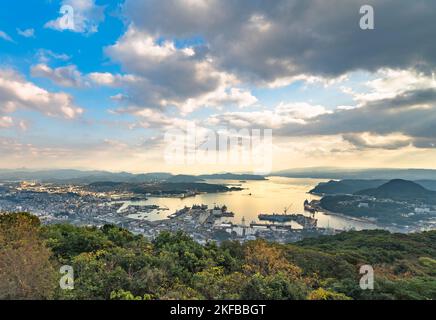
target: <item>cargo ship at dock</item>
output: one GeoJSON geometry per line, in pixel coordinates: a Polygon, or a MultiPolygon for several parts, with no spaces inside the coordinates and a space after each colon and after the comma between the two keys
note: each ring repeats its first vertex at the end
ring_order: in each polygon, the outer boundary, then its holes
{"type": "Polygon", "coordinates": [[[283,214],[275,214],[277,213],[269,214],[260,214],[258,215],[258,219],[261,221],[266,221],[282,223],[289,222],[293,221],[294,217],[295,216],[291,214],[287,214],[289,209],[292,207],[292,204],[285,208],[283,214]]]}
{"type": "Polygon", "coordinates": [[[300,225],[305,229],[313,229],[317,228],[317,224],[318,220],[314,218],[305,216],[306,215],[300,214],[259,214],[257,218],[261,221],[267,221],[281,223],[289,222],[293,221],[298,223],[300,225]]]}
{"type": "Polygon", "coordinates": [[[258,217],[258,219],[262,221],[281,222],[281,223],[285,222],[289,222],[293,220],[293,215],[283,214],[259,214],[258,217]]]}

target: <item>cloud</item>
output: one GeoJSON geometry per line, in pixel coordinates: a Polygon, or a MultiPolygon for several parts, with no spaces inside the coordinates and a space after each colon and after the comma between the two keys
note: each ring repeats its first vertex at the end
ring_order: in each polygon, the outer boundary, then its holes
{"type": "MultiPolygon", "coordinates": [[[[214,107],[221,108],[227,105],[254,106],[258,99],[247,89],[253,86],[278,87],[297,81],[329,85],[342,81],[348,73],[358,70],[366,70],[372,73],[382,70],[393,70],[406,69],[414,71],[427,67],[429,71],[436,66],[436,45],[425,42],[422,34],[429,36],[429,30],[436,30],[436,23],[430,13],[436,5],[423,0],[415,2],[386,0],[366,2],[376,7],[376,30],[362,31],[359,27],[361,0],[323,2],[315,0],[278,0],[271,3],[252,1],[248,3],[211,0],[169,0],[165,2],[154,0],[126,0],[123,6],[123,12],[130,24],[124,35],[113,45],[106,48],[107,55],[115,62],[119,63],[125,73],[136,76],[137,81],[123,85],[125,92],[116,96],[117,100],[139,108],[163,108],[175,106],[185,115],[201,107],[214,107]],[[413,42],[413,50],[404,45],[413,42]],[[405,21],[410,28],[404,29],[405,21]]],[[[362,96],[358,104],[364,104],[363,99],[372,97],[362,96]]],[[[375,87],[390,84],[374,83],[375,87]]],[[[407,74],[396,74],[406,78],[407,74]]]]}
{"type": "Polygon", "coordinates": [[[22,131],[26,131],[28,129],[28,125],[27,121],[23,120],[14,119],[13,117],[9,116],[1,116],[0,114],[0,129],[7,129],[14,128],[18,129],[22,131]]]}
{"type": "Polygon", "coordinates": [[[70,65],[53,69],[45,64],[38,64],[31,67],[31,75],[34,77],[46,78],[50,80],[60,86],[69,87],[80,87],[85,85],[85,83],[82,75],[75,65],[70,65]]]}
{"type": "Polygon", "coordinates": [[[408,92],[436,88],[436,82],[434,74],[429,74],[410,69],[394,69],[382,68],[374,75],[375,79],[368,81],[363,84],[368,90],[361,92],[355,92],[350,88],[342,87],[342,90],[346,93],[352,95],[354,100],[361,104],[368,103],[372,101],[380,101],[384,99],[392,99],[398,96],[404,95],[408,92]]]}
{"type": "MultiPolygon", "coordinates": [[[[357,108],[345,110],[336,110],[329,114],[324,114],[316,117],[304,124],[294,124],[281,128],[274,132],[278,135],[287,136],[315,136],[326,135],[349,134],[347,140],[357,142],[355,134],[366,133],[382,136],[398,133],[411,138],[414,145],[419,146],[425,145],[421,143],[414,143],[415,140],[423,142],[423,139],[431,139],[436,136],[436,109],[435,100],[425,100],[428,105],[427,107],[421,107],[423,100],[419,98],[415,103],[412,98],[408,97],[406,103],[401,98],[397,98],[375,102],[357,108]]],[[[410,96],[420,96],[422,92],[416,92],[410,96]]],[[[436,91],[432,91],[431,96],[435,97],[436,91]]],[[[362,144],[360,146],[369,145],[368,143],[362,144]]],[[[428,92],[423,95],[429,95],[428,92]]]]}
{"type": "MultiPolygon", "coordinates": [[[[178,48],[173,41],[166,41],[160,42],[149,34],[139,31],[131,25],[127,32],[113,45],[106,48],[106,53],[115,61],[120,63],[125,71],[136,76],[136,80],[126,87],[131,104],[136,105],[140,108],[162,108],[175,105],[183,113],[188,113],[200,107],[207,106],[217,107],[226,104],[232,104],[242,107],[250,105],[258,101],[248,91],[238,87],[238,80],[230,74],[216,69],[207,54],[206,47],[194,47],[178,48]]],[[[113,80],[107,77],[109,82],[113,80]]]]}
{"type": "Polygon", "coordinates": [[[411,145],[420,148],[433,148],[436,144],[436,83],[432,76],[414,71],[406,70],[401,71],[389,70],[381,70],[376,79],[366,82],[366,87],[362,92],[347,91],[356,100],[356,105],[347,108],[339,107],[333,110],[328,110],[320,106],[315,106],[308,104],[280,104],[272,110],[266,110],[255,112],[228,112],[210,117],[209,122],[214,125],[222,125],[239,128],[246,127],[273,128],[275,137],[313,137],[342,135],[343,139],[360,149],[367,148],[375,148],[391,150],[405,147],[411,145]]]}
{"type": "Polygon", "coordinates": [[[25,37],[26,38],[31,38],[35,37],[35,30],[32,28],[27,29],[23,30],[22,30],[18,28],[17,29],[17,33],[21,36],[25,37]]]}
{"type": "Polygon", "coordinates": [[[6,33],[5,32],[0,30],[0,38],[6,41],[10,42],[14,42],[12,38],[6,33]]]}
{"type": "Polygon", "coordinates": [[[81,73],[75,65],[69,65],[56,68],[50,68],[47,64],[41,63],[31,67],[31,75],[34,77],[45,78],[60,86],[67,87],[74,87],[78,88],[83,87],[88,87],[94,84],[100,86],[117,87],[134,83],[139,80],[135,76],[131,75],[112,74],[107,72],[103,73],[99,72],[90,73],[85,75],[81,73]]]}
{"type": "Polygon", "coordinates": [[[129,108],[122,108],[117,110],[113,110],[112,113],[117,114],[123,114],[128,113],[133,115],[137,117],[137,121],[123,124],[130,129],[140,128],[144,128],[148,129],[151,128],[164,130],[168,130],[174,128],[186,128],[188,125],[193,123],[193,121],[184,119],[179,117],[169,116],[163,112],[159,110],[150,108],[143,108],[139,109],[135,107],[129,108]]]}
{"type": "Polygon", "coordinates": [[[394,134],[383,136],[375,136],[371,134],[365,133],[361,134],[351,133],[347,133],[342,136],[344,140],[350,143],[358,149],[379,149],[394,150],[403,148],[412,145],[412,139],[409,138],[402,135],[394,134]]]}
{"type": "Polygon", "coordinates": [[[105,9],[104,6],[100,6],[96,5],[95,0],[63,0],[61,4],[63,6],[69,6],[73,8],[73,11],[70,16],[73,20],[74,24],[74,28],[68,28],[63,24],[64,20],[63,15],[67,13],[59,13],[62,15],[58,18],[50,21],[45,24],[45,27],[60,31],[68,30],[73,32],[91,34],[97,32],[99,24],[104,20],[104,13],[105,9]]]}
{"type": "Polygon", "coordinates": [[[70,60],[72,58],[69,56],[70,55],[57,53],[47,49],[39,49],[38,51],[37,49],[36,57],[40,63],[44,63],[45,64],[47,63],[52,59],[64,61],[70,60]]]}
{"type": "Polygon", "coordinates": [[[14,121],[13,121],[12,117],[6,116],[0,116],[0,128],[9,128],[14,125],[14,121]]]}
{"type": "MultiPolygon", "coordinates": [[[[366,83],[372,89],[364,94],[353,93],[358,104],[355,108],[343,109],[336,109],[333,113],[319,115],[304,125],[295,125],[281,128],[277,133],[285,136],[306,135],[330,135],[343,134],[345,139],[359,147],[368,147],[372,144],[377,147],[389,149],[391,144],[371,143],[370,139],[362,139],[362,134],[385,137],[394,134],[400,134],[408,138],[408,142],[402,138],[394,143],[394,148],[403,146],[410,143],[419,148],[430,147],[436,143],[436,84],[432,78],[424,74],[410,73],[408,77],[394,79],[396,72],[387,72],[384,77],[366,83]]],[[[405,70],[400,73],[409,73],[405,70]]]]}
{"type": "Polygon", "coordinates": [[[381,68],[425,68],[433,69],[436,65],[436,42],[427,40],[434,38],[436,2],[424,0],[411,1],[405,0],[371,0],[364,2],[357,0],[344,1],[340,0],[325,1],[311,0],[243,1],[197,0],[126,0],[124,7],[124,14],[131,19],[138,30],[156,37],[183,39],[199,36],[203,38],[214,61],[214,66],[252,82],[267,85],[280,83],[286,85],[296,77],[307,76],[316,76],[332,78],[357,70],[366,70],[373,72],[381,68]],[[373,5],[375,12],[375,30],[366,31],[359,29],[359,8],[365,4],[373,5]]]}
{"type": "Polygon", "coordinates": [[[103,73],[99,72],[95,72],[93,73],[88,74],[89,79],[96,84],[103,86],[109,86],[113,87],[122,86],[131,83],[136,83],[134,82],[141,80],[139,79],[133,75],[129,75],[113,74],[106,72],[103,73]]]}
{"type": "Polygon", "coordinates": [[[259,111],[227,112],[213,115],[208,119],[208,123],[219,126],[226,126],[240,128],[245,128],[249,127],[254,128],[262,128],[279,129],[291,124],[305,124],[310,119],[322,114],[326,114],[330,112],[324,107],[319,105],[312,105],[308,103],[301,102],[295,103],[284,103],[282,102],[272,110],[266,109],[259,111]]]}
{"type": "Polygon", "coordinates": [[[63,92],[55,93],[51,92],[39,87],[32,83],[27,81],[19,74],[16,71],[8,69],[0,69],[0,114],[15,112],[18,109],[27,109],[39,112],[45,115],[53,117],[59,117],[67,119],[71,119],[76,118],[82,114],[84,110],[73,103],[73,98],[69,95],[63,92]]]}

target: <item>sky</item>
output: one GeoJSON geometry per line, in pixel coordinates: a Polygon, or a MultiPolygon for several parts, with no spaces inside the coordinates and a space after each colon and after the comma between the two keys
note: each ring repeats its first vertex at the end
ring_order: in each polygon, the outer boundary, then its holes
{"type": "Polygon", "coordinates": [[[139,172],[163,171],[181,173],[260,171],[259,166],[268,171],[307,167],[406,168],[436,168],[436,18],[436,2],[424,0],[330,0],[253,0],[249,1],[195,0],[18,0],[0,2],[0,168],[60,169],[65,168],[139,172]],[[367,4],[373,8],[372,28],[361,28],[362,19],[369,19],[371,12],[359,10],[367,4]],[[231,151],[238,155],[230,160],[231,151]],[[258,131],[261,139],[254,139],[258,131]]]}

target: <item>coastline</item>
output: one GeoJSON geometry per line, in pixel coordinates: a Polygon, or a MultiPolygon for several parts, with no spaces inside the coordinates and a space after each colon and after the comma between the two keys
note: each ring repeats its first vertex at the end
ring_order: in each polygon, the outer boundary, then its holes
{"type": "Polygon", "coordinates": [[[320,206],[320,201],[318,200],[314,200],[311,202],[315,202],[315,204],[317,211],[326,215],[336,216],[342,218],[358,222],[367,223],[377,226],[379,225],[375,222],[368,219],[364,218],[353,217],[342,213],[333,212],[326,209],[320,206]]]}
{"type": "Polygon", "coordinates": [[[318,211],[326,215],[336,216],[339,217],[350,220],[360,222],[372,224],[376,226],[378,226],[379,225],[375,222],[368,219],[363,218],[359,218],[346,215],[341,213],[337,213],[333,212],[323,209],[322,211],[318,211]]]}

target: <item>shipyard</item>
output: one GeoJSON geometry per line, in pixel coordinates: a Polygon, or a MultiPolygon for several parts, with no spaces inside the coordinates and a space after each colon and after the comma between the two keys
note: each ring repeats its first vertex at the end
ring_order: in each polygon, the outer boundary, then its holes
{"type": "Polygon", "coordinates": [[[226,219],[234,217],[234,213],[229,211],[225,205],[211,208],[203,204],[190,207],[185,207],[168,216],[166,220],[150,221],[146,219],[135,218],[128,218],[122,221],[119,225],[128,229],[137,234],[141,234],[150,239],[154,239],[163,231],[168,231],[175,232],[182,231],[188,233],[199,243],[206,243],[211,240],[219,242],[226,240],[233,240],[242,242],[259,239],[264,239],[281,243],[285,243],[299,241],[306,237],[313,237],[322,235],[335,234],[341,231],[330,228],[325,228],[317,227],[317,219],[300,214],[288,214],[284,215],[274,214],[269,215],[263,214],[259,214],[259,220],[264,222],[246,222],[244,216],[239,224],[226,219]],[[288,223],[292,221],[298,224],[298,228],[288,223]]]}

